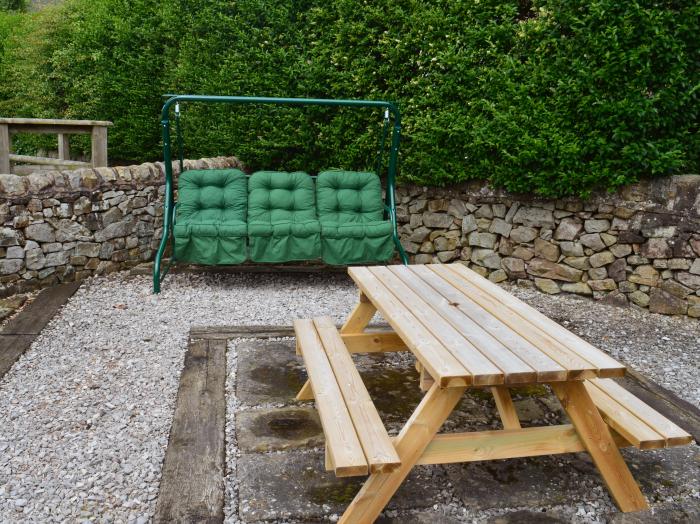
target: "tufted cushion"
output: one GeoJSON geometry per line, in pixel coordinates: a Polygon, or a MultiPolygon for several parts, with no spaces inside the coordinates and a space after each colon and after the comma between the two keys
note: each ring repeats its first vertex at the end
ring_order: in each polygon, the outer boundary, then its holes
{"type": "Polygon", "coordinates": [[[326,171],[319,174],[317,180],[317,205],[322,237],[322,258],[329,264],[365,263],[389,260],[394,254],[393,227],[390,221],[383,219],[384,209],[380,179],[374,172],[326,171]]]}
{"type": "Polygon", "coordinates": [[[320,257],[320,226],[316,216],[314,186],[313,180],[308,174],[301,172],[275,172],[261,171],[253,174],[248,181],[248,230],[251,260],[262,262],[279,262],[314,259],[320,257]]]}
{"type": "Polygon", "coordinates": [[[178,180],[178,199],[174,231],[176,256],[179,260],[205,264],[233,264],[243,262],[246,257],[245,239],[247,232],[246,219],[247,197],[247,177],[238,169],[220,169],[218,170],[193,170],[182,173],[178,180]]]}

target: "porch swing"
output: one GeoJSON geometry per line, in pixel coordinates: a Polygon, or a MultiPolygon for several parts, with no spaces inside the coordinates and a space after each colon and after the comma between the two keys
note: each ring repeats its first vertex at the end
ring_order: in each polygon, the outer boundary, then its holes
{"type": "Polygon", "coordinates": [[[163,234],[155,259],[153,273],[153,293],[159,293],[161,283],[171,265],[177,261],[205,265],[234,265],[249,261],[260,263],[282,263],[294,261],[321,260],[328,265],[344,265],[389,262],[397,251],[403,263],[409,262],[399,240],[396,218],[395,183],[400,137],[400,112],[394,103],[383,101],[224,96],[171,95],[163,106],[161,116],[165,171],[165,201],[163,234]],[[183,139],[180,122],[180,104],[185,102],[241,104],[306,105],[384,109],[383,125],[375,171],[327,170],[312,176],[305,172],[260,171],[248,175],[237,169],[184,170],[183,139]],[[175,124],[180,170],[176,203],[173,179],[170,127],[170,108],[175,108],[175,124]],[[384,201],[380,178],[387,136],[393,118],[393,123],[384,201]],[[163,258],[168,244],[172,247],[170,263],[161,270],[163,258]]]}

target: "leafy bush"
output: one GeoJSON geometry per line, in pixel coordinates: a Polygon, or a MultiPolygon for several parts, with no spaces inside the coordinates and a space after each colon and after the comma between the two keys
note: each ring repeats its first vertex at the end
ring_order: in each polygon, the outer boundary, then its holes
{"type": "MultiPolygon", "coordinates": [[[[700,5],[693,0],[617,2],[612,0],[390,0],[276,0],[242,0],[237,2],[190,0],[69,0],[63,7],[42,12],[29,24],[33,29],[22,39],[30,44],[28,51],[17,45],[0,54],[0,75],[11,66],[22,71],[0,86],[0,112],[17,115],[112,119],[116,124],[110,131],[110,157],[124,162],[160,157],[158,116],[163,92],[181,93],[388,99],[398,101],[404,117],[401,168],[402,180],[439,185],[481,178],[511,190],[553,196],[588,193],[595,188],[614,188],[644,177],[699,170],[698,110],[700,5]]],[[[371,167],[381,120],[377,111],[190,105],[183,107],[187,157],[235,153],[251,167],[318,170],[330,166],[371,167]]]]}

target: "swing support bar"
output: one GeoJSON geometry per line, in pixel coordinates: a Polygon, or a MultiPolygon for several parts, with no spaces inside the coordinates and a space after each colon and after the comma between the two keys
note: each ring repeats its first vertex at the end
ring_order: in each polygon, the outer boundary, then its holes
{"type": "MultiPolygon", "coordinates": [[[[162,260],[168,243],[172,236],[175,203],[172,167],[172,152],[170,116],[171,107],[175,105],[179,114],[179,105],[184,102],[216,103],[231,104],[261,104],[307,106],[351,107],[362,108],[383,108],[393,121],[389,158],[385,201],[388,217],[392,223],[394,242],[404,264],[408,264],[408,259],[399,239],[396,218],[395,185],[401,129],[401,121],[399,109],[394,103],[386,101],[301,98],[192,95],[168,95],[169,97],[163,105],[160,124],[162,133],[165,174],[165,203],[163,232],[154,263],[153,282],[154,292],[159,293],[161,282],[167,272],[167,268],[161,273],[162,260]]],[[[182,155],[182,143],[178,137],[180,155],[182,155]]],[[[179,127],[179,115],[178,113],[177,123],[179,127]]]]}

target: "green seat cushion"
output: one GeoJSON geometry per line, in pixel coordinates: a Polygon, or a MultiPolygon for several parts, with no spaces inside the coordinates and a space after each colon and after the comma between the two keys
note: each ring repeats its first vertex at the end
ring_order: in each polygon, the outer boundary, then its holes
{"type": "Polygon", "coordinates": [[[176,260],[208,265],[237,264],[245,261],[247,226],[246,222],[247,196],[247,182],[245,174],[235,169],[185,171],[178,179],[178,198],[174,231],[176,260]]]}
{"type": "Polygon", "coordinates": [[[313,180],[308,174],[301,172],[279,172],[261,171],[253,174],[248,181],[248,234],[251,260],[259,262],[282,262],[320,258],[320,225],[316,216],[314,186],[313,180]]]}
{"type": "Polygon", "coordinates": [[[321,229],[323,261],[330,264],[348,264],[389,261],[394,254],[393,228],[391,222],[383,218],[384,212],[380,179],[375,173],[347,171],[324,171],[317,176],[317,207],[321,229]]]}

